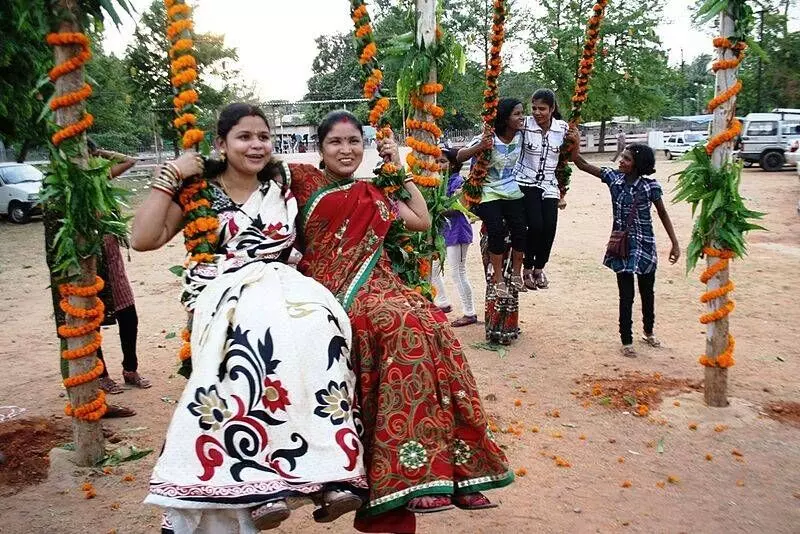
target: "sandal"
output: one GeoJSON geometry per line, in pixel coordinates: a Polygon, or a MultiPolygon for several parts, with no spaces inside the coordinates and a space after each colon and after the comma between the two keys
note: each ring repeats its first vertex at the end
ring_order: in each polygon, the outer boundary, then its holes
{"type": "Polygon", "coordinates": [[[496,298],[508,298],[511,296],[508,288],[505,282],[501,281],[494,286],[496,298]]]}
{"type": "Polygon", "coordinates": [[[534,278],[532,269],[523,269],[523,279],[525,287],[530,290],[537,290],[536,282],[534,278]]]}
{"type": "Polygon", "coordinates": [[[477,323],[477,315],[465,315],[451,323],[451,327],[461,327],[477,323]]]}
{"type": "Polygon", "coordinates": [[[637,354],[635,348],[631,345],[623,345],[621,349],[622,356],[629,358],[636,358],[637,354]]]}
{"type": "Polygon", "coordinates": [[[107,409],[103,417],[107,419],[110,418],[123,418],[135,416],[136,412],[132,409],[127,407],[115,404],[107,404],[107,409]]]}
{"type": "Polygon", "coordinates": [[[98,378],[99,387],[106,393],[115,395],[123,393],[126,390],[115,381],[108,376],[98,378]]]}
{"type": "Polygon", "coordinates": [[[134,371],[123,371],[123,376],[125,384],[130,385],[142,389],[149,389],[152,385],[149,380],[141,376],[138,372],[134,371]]]}
{"type": "Polygon", "coordinates": [[[499,507],[498,505],[493,503],[485,496],[482,493],[476,492],[475,493],[454,495],[453,501],[454,505],[463,510],[479,510],[499,507]]]}
{"type": "Polygon", "coordinates": [[[251,510],[251,517],[255,525],[258,530],[266,530],[276,528],[282,522],[290,516],[291,512],[286,501],[282,500],[272,501],[251,510]]]}
{"type": "Polygon", "coordinates": [[[313,512],[313,517],[316,522],[322,523],[326,523],[334,521],[341,516],[348,513],[353,512],[360,508],[363,503],[362,499],[350,491],[346,490],[333,490],[324,492],[322,506],[313,512]]]}
{"type": "Polygon", "coordinates": [[[527,292],[527,288],[523,281],[522,277],[518,275],[512,275],[510,279],[511,284],[516,288],[518,292],[527,292]]]}
{"type": "Polygon", "coordinates": [[[449,496],[441,495],[431,495],[429,496],[415,497],[408,502],[406,506],[407,510],[414,513],[431,513],[449,510],[454,507],[452,500],[449,496]]]}
{"type": "Polygon", "coordinates": [[[651,346],[652,347],[656,348],[661,347],[661,342],[652,333],[650,334],[644,334],[642,337],[642,341],[651,346]]]}
{"type": "Polygon", "coordinates": [[[549,286],[549,282],[544,272],[545,271],[540,271],[534,275],[535,282],[537,289],[547,289],[549,286]]]}
{"type": "Polygon", "coordinates": [[[452,312],[452,307],[451,305],[448,305],[444,306],[438,306],[438,309],[444,313],[446,314],[452,312]]]}

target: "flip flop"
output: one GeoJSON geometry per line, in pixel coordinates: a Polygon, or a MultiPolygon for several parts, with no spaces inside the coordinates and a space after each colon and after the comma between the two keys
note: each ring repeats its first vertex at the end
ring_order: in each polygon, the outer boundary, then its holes
{"type": "Polygon", "coordinates": [[[661,342],[652,334],[648,335],[643,335],[642,337],[642,341],[652,347],[657,348],[661,347],[661,342]]]}
{"type": "Polygon", "coordinates": [[[98,378],[99,387],[104,391],[109,394],[113,394],[114,395],[123,393],[125,390],[118,383],[108,376],[98,378]]]}
{"type": "Polygon", "coordinates": [[[112,418],[122,418],[135,416],[136,412],[132,409],[127,407],[115,404],[108,404],[106,413],[102,417],[107,419],[112,418]]]}
{"type": "Polygon", "coordinates": [[[451,323],[451,327],[461,327],[477,323],[477,316],[475,315],[469,316],[465,315],[457,319],[451,323]]]}
{"type": "Polygon", "coordinates": [[[323,505],[319,508],[313,511],[313,516],[314,520],[319,523],[326,523],[334,521],[343,515],[357,510],[363,504],[363,500],[352,492],[344,490],[326,491],[323,498],[323,505]]]}
{"type": "Polygon", "coordinates": [[[407,510],[414,513],[434,513],[453,509],[452,499],[448,496],[424,496],[411,499],[406,506],[407,510]],[[427,502],[435,503],[429,506],[420,504],[424,502],[423,499],[431,499],[427,502]]]}
{"type": "Polygon", "coordinates": [[[479,510],[499,507],[498,505],[491,502],[487,497],[480,493],[473,493],[471,494],[462,494],[454,496],[453,501],[454,505],[459,508],[465,510],[479,510]]]}
{"type": "Polygon", "coordinates": [[[262,530],[267,530],[278,527],[282,522],[290,516],[291,512],[285,500],[279,500],[266,503],[251,510],[251,517],[257,529],[262,530]]]}
{"type": "Polygon", "coordinates": [[[149,380],[141,376],[138,372],[134,371],[123,371],[123,377],[125,384],[133,386],[142,389],[149,389],[152,385],[149,380]]]}
{"type": "Polygon", "coordinates": [[[452,306],[450,305],[446,305],[448,306],[438,306],[439,310],[440,310],[445,313],[449,313],[452,312],[452,306]]]}

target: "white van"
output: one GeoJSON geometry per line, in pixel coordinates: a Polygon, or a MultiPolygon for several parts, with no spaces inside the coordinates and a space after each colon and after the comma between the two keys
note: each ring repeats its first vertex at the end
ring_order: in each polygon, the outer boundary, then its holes
{"type": "Polygon", "coordinates": [[[739,156],[745,163],[758,163],[765,171],[776,171],[782,169],[786,161],[784,152],[786,147],[795,139],[800,139],[800,109],[788,109],[776,108],[770,113],[751,113],[746,116],[739,146],[739,156]]]}
{"type": "Polygon", "coordinates": [[[682,132],[665,134],[663,145],[664,154],[668,160],[682,156],[692,149],[694,146],[707,140],[707,136],[706,132],[699,132],[686,131],[682,132]]]}
{"type": "Polygon", "coordinates": [[[31,165],[15,163],[0,163],[0,214],[7,215],[13,223],[26,223],[32,215],[41,214],[41,205],[39,201],[40,192],[43,182],[43,173],[31,165]]]}

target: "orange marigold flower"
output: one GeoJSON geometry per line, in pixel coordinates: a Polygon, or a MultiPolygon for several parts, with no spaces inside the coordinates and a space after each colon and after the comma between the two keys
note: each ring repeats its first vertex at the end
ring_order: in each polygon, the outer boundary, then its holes
{"type": "Polygon", "coordinates": [[[666,484],[664,481],[658,481],[660,482],[656,482],[656,486],[659,488],[664,488],[666,484]]]}
{"type": "Polygon", "coordinates": [[[718,433],[720,433],[725,431],[729,428],[727,425],[721,424],[719,424],[714,427],[714,431],[718,433]]]}
{"type": "Polygon", "coordinates": [[[515,471],[515,475],[518,477],[523,477],[527,475],[527,469],[523,467],[521,468],[520,468],[515,471]]]}
{"type": "Polygon", "coordinates": [[[539,428],[536,426],[535,426],[531,428],[531,432],[533,433],[537,433],[539,432],[539,428]]]}
{"type": "Polygon", "coordinates": [[[709,453],[708,452],[705,456],[705,458],[707,461],[711,461],[713,460],[713,456],[709,453]]]}
{"type": "Polygon", "coordinates": [[[514,401],[514,405],[517,407],[521,406],[522,405],[522,401],[519,399],[515,399],[514,401]]]}
{"type": "Polygon", "coordinates": [[[695,431],[693,430],[697,430],[698,426],[697,423],[693,422],[690,422],[688,426],[689,429],[695,431]]]}
{"type": "Polygon", "coordinates": [[[633,485],[632,484],[630,480],[625,480],[621,483],[621,487],[625,488],[629,488],[633,485]]]}
{"type": "Polygon", "coordinates": [[[618,457],[617,461],[619,462],[617,463],[624,463],[625,461],[624,457],[618,457]]]}
{"type": "Polygon", "coordinates": [[[135,476],[134,475],[130,473],[126,473],[122,478],[123,481],[127,482],[131,482],[135,480],[135,476]]]}
{"type": "Polygon", "coordinates": [[[679,484],[680,480],[677,476],[672,475],[668,475],[667,480],[668,483],[673,484],[679,484]]]}
{"type": "Polygon", "coordinates": [[[649,409],[647,405],[641,404],[637,406],[636,412],[638,416],[643,417],[648,415],[649,413],[649,409]]]}
{"type": "Polygon", "coordinates": [[[571,465],[569,461],[562,457],[558,456],[554,456],[553,459],[554,461],[556,466],[561,467],[569,468],[571,465]]]}

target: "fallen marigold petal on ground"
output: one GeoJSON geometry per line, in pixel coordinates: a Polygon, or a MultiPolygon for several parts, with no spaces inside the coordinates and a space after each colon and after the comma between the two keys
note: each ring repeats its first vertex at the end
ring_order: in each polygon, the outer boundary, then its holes
{"type": "Polygon", "coordinates": [[[515,475],[518,477],[524,477],[527,473],[527,469],[523,467],[521,468],[520,468],[515,471],[515,475]]]}
{"type": "Polygon", "coordinates": [[[705,455],[705,459],[708,461],[712,461],[713,457],[710,453],[705,455]]]}
{"type": "Polygon", "coordinates": [[[81,490],[84,491],[89,491],[93,489],[93,484],[89,482],[84,482],[81,486],[81,490]]]}
{"type": "Polygon", "coordinates": [[[586,435],[583,435],[583,434],[579,436],[579,440],[585,440],[587,439],[586,435]]]}
{"type": "Polygon", "coordinates": [[[625,461],[624,457],[620,457],[617,459],[618,463],[624,463],[625,461]]]}
{"type": "Polygon", "coordinates": [[[698,426],[697,423],[691,422],[690,424],[689,422],[688,428],[691,430],[697,430],[698,426]]]}
{"type": "Polygon", "coordinates": [[[571,465],[569,461],[562,457],[558,456],[554,456],[553,459],[554,461],[556,466],[561,467],[569,468],[571,465]]]}
{"type": "Polygon", "coordinates": [[[656,487],[660,488],[664,488],[666,484],[665,482],[661,481],[660,481],[656,483],[656,487]]]}
{"type": "Polygon", "coordinates": [[[127,482],[131,482],[135,480],[135,476],[129,472],[122,477],[122,480],[127,482]]]}
{"type": "Polygon", "coordinates": [[[714,431],[719,433],[724,431],[728,429],[729,428],[727,425],[721,424],[719,424],[714,427],[714,431]]]}
{"type": "Polygon", "coordinates": [[[630,488],[632,485],[631,481],[627,480],[626,480],[621,483],[621,487],[626,488],[630,488]]]}
{"type": "Polygon", "coordinates": [[[671,484],[678,484],[680,483],[680,479],[676,476],[672,475],[669,475],[667,479],[667,483],[668,482],[671,484]]]}
{"type": "Polygon", "coordinates": [[[738,480],[737,479],[736,484],[738,487],[743,487],[745,484],[743,480],[738,480]]]}
{"type": "Polygon", "coordinates": [[[519,399],[515,399],[514,401],[514,405],[517,407],[521,406],[522,405],[522,401],[519,399]]]}
{"type": "Polygon", "coordinates": [[[531,432],[533,433],[537,433],[539,432],[539,428],[536,426],[535,426],[531,428],[531,432]]]}
{"type": "Polygon", "coordinates": [[[738,457],[743,457],[743,455],[739,450],[734,448],[731,452],[732,455],[738,457]]]}
{"type": "Polygon", "coordinates": [[[680,407],[681,405],[680,401],[677,401],[677,400],[673,402],[673,405],[676,407],[680,407]]]}

